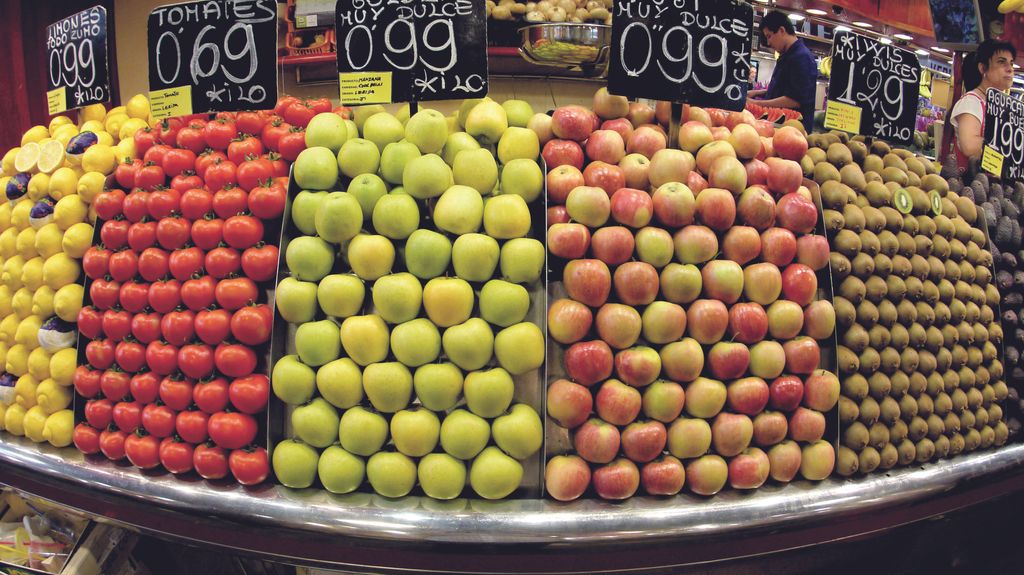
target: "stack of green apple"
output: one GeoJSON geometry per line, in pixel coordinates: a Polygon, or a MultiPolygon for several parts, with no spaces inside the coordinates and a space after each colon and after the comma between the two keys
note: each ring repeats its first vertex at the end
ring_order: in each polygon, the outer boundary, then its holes
{"type": "Polygon", "coordinates": [[[540,199],[544,184],[536,132],[510,123],[506,108],[492,100],[468,101],[453,119],[426,108],[404,122],[377,106],[355,109],[354,121],[325,117],[307,127],[307,148],[295,161],[293,177],[301,192],[292,197],[290,231],[284,259],[288,274],[277,287],[277,314],[292,326],[287,355],[277,360],[271,378],[275,396],[289,406],[286,439],[277,444],[271,460],[280,483],[300,489],[317,482],[333,493],[347,493],[368,485],[383,497],[404,497],[417,488],[436,500],[460,497],[467,483],[483,499],[504,499],[523,485],[524,463],[541,449],[544,428],[533,403],[541,394],[537,371],[544,363],[545,339],[541,328],[529,319],[532,293],[544,293],[540,275],[545,262],[545,247],[535,236],[530,205],[540,199]]]}

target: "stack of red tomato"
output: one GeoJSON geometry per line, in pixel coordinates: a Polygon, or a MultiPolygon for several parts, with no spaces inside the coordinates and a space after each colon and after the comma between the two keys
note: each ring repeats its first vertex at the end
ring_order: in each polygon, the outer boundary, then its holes
{"type": "Polygon", "coordinates": [[[78,366],[74,379],[75,390],[85,399],[85,422],[75,427],[75,445],[84,453],[102,453],[111,460],[126,458],[140,469],[162,466],[176,475],[194,470],[205,479],[220,479],[230,474],[243,485],[263,482],[269,469],[258,418],[269,400],[269,384],[262,358],[268,346],[274,314],[264,289],[274,284],[278,263],[277,237],[271,237],[286,206],[289,164],[305,146],[303,128],[315,112],[330,111],[330,102],[302,102],[286,96],[272,111],[230,113],[165,120],[155,129],[142,129],[135,136],[137,153],[143,156],[118,166],[113,175],[118,187],[101,192],[94,204],[100,221],[100,244],[89,249],[82,262],[89,281],[87,301],[78,318],[80,333],[90,340],[85,348],[86,365],[78,366]]]}

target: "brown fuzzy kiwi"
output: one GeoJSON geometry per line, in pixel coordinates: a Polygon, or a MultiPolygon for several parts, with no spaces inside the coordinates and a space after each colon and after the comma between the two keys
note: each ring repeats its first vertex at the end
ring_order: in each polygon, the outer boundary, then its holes
{"type": "Polygon", "coordinates": [[[907,258],[901,255],[896,255],[891,258],[893,266],[893,274],[900,278],[905,278],[909,276],[913,269],[910,259],[907,258]]]}
{"type": "Polygon", "coordinates": [[[986,297],[986,303],[995,306],[999,304],[1001,300],[999,291],[993,283],[991,283],[985,287],[986,297]]]}
{"type": "Polygon", "coordinates": [[[897,168],[889,166],[883,169],[881,173],[883,180],[887,183],[893,182],[901,187],[906,187],[909,183],[909,178],[906,172],[897,168]]]}
{"type": "Polygon", "coordinates": [[[913,212],[916,214],[921,214],[930,213],[930,201],[927,194],[913,183],[906,188],[911,198],[913,206],[913,212]]]}
{"type": "Polygon", "coordinates": [[[876,349],[883,350],[888,347],[891,341],[891,335],[888,328],[880,324],[878,324],[871,327],[868,332],[869,336],[869,345],[876,349]]]}
{"type": "Polygon", "coordinates": [[[886,230],[895,233],[902,231],[903,225],[903,219],[901,214],[893,208],[889,207],[882,207],[878,209],[886,217],[886,230]]]}
{"type": "Polygon", "coordinates": [[[895,324],[898,315],[895,305],[890,301],[886,299],[878,303],[877,306],[879,310],[879,324],[887,329],[891,328],[895,324]]]}
{"type": "Polygon", "coordinates": [[[965,305],[965,321],[971,323],[977,322],[980,315],[980,307],[973,302],[968,301],[965,305]]]}
{"type": "Polygon", "coordinates": [[[883,277],[889,275],[892,271],[892,260],[886,255],[880,253],[875,256],[875,266],[876,274],[883,277]]]}
{"type": "Polygon", "coordinates": [[[916,253],[920,256],[927,257],[931,255],[933,248],[933,242],[929,235],[919,234],[914,237],[914,239],[916,246],[916,253]]]}
{"type": "Polygon", "coordinates": [[[928,174],[922,177],[922,187],[927,190],[931,191],[933,190],[939,193],[940,197],[944,197],[949,191],[949,185],[947,181],[939,175],[933,174],[928,174]]]}
{"type": "Polygon", "coordinates": [[[876,234],[866,228],[858,234],[861,241],[861,252],[869,256],[874,257],[880,251],[880,243],[876,234]]]}
{"type": "MultiPolygon", "coordinates": [[[[899,368],[900,362],[900,354],[894,349],[890,347],[883,347],[879,353],[880,361],[879,372],[876,372],[884,375],[889,376],[896,372],[899,368]]],[[[869,386],[871,385],[871,381],[869,378],[869,386]]],[[[888,377],[884,378],[888,382],[888,377]]]]}
{"type": "Polygon", "coordinates": [[[812,175],[812,179],[820,186],[829,181],[841,182],[839,170],[833,165],[827,162],[823,162],[815,165],[812,175]]]}
{"type": "Polygon", "coordinates": [[[959,335],[959,340],[962,345],[973,345],[974,332],[973,328],[966,319],[955,326],[959,335]]]}
{"type": "Polygon", "coordinates": [[[955,238],[965,245],[971,238],[971,228],[969,223],[962,218],[953,219],[954,224],[955,238]]]}
{"type": "Polygon", "coordinates": [[[951,313],[948,305],[939,300],[933,304],[935,311],[935,326],[941,327],[948,323],[950,319],[951,313]]]}
{"type": "Polygon", "coordinates": [[[879,253],[883,254],[891,258],[893,256],[899,251],[899,242],[895,233],[889,230],[884,230],[877,234],[879,242],[879,253]]]}
{"type": "Polygon", "coordinates": [[[900,324],[908,328],[916,321],[917,313],[915,305],[907,299],[904,299],[897,303],[898,320],[900,324]]]}
{"type": "Polygon", "coordinates": [[[926,329],[926,337],[925,348],[934,353],[938,353],[941,348],[942,348],[944,341],[941,330],[933,325],[926,329]]]}
{"type": "Polygon", "coordinates": [[[891,275],[886,279],[887,289],[887,298],[891,301],[895,302],[902,301],[906,295],[907,289],[905,281],[897,275],[891,275]]]}
{"type": "Polygon", "coordinates": [[[860,354],[868,347],[869,337],[866,329],[862,326],[858,324],[852,324],[842,336],[841,343],[855,353],[860,354]]]}
{"type": "Polygon", "coordinates": [[[918,223],[918,234],[930,237],[934,236],[937,230],[937,226],[934,219],[929,215],[920,215],[915,218],[918,223]]]}
{"type": "MultiPolygon", "coordinates": [[[[955,238],[950,241],[950,253],[949,258],[955,262],[959,262],[966,257],[966,246],[960,238],[955,238]]],[[[956,222],[964,223],[961,220],[956,220],[956,222]]]]}
{"type": "Polygon", "coordinates": [[[921,183],[920,177],[916,174],[912,172],[907,172],[908,186],[920,187],[921,183]]]}
{"type": "Polygon", "coordinates": [[[943,373],[947,372],[952,360],[950,349],[945,345],[945,341],[943,341],[943,347],[936,352],[935,352],[937,363],[936,369],[943,373]]]}
{"type": "Polygon", "coordinates": [[[977,219],[977,208],[973,201],[965,197],[961,197],[956,200],[955,203],[958,213],[969,225],[974,225],[977,219]]]}
{"type": "Polygon", "coordinates": [[[885,227],[886,222],[884,214],[878,209],[872,206],[862,207],[862,209],[865,219],[865,229],[875,234],[881,232],[885,227]]]}
{"type": "Polygon", "coordinates": [[[864,282],[855,276],[849,276],[841,282],[839,289],[839,294],[851,302],[855,306],[860,304],[863,300],[866,293],[866,288],[864,282]]]}
{"type": "Polygon", "coordinates": [[[990,341],[1000,344],[1002,343],[1004,338],[1004,334],[1001,325],[997,322],[993,322],[988,326],[990,337],[990,341]]]}
{"type": "Polygon", "coordinates": [[[899,419],[900,414],[899,403],[890,395],[888,395],[879,399],[880,411],[879,421],[885,425],[891,427],[895,421],[899,419]]]}
{"type": "MultiPolygon", "coordinates": [[[[915,305],[917,312],[917,320],[925,329],[933,325],[935,320],[935,312],[933,307],[924,301],[917,301],[915,305]]],[[[922,339],[922,344],[925,342],[922,339]]]]}
{"type": "Polygon", "coordinates": [[[933,306],[938,303],[939,293],[937,285],[931,279],[923,281],[923,299],[929,306],[933,306]]]}
{"type": "Polygon", "coordinates": [[[953,299],[949,305],[950,311],[950,323],[954,325],[958,324],[964,320],[967,312],[966,310],[966,306],[960,299],[953,299]]]}
{"type": "Polygon", "coordinates": [[[858,420],[865,425],[869,427],[879,420],[880,410],[878,402],[873,398],[869,396],[862,400],[859,406],[860,414],[858,420]]]}
{"type": "Polygon", "coordinates": [[[873,182],[883,183],[882,178],[878,172],[870,171],[865,171],[864,173],[865,177],[865,181],[869,184],[873,182]]]}
{"type": "Polygon", "coordinates": [[[968,368],[975,374],[977,385],[977,369],[984,360],[983,352],[977,347],[973,346],[968,349],[968,360],[966,366],[968,368]]]}
{"type": "Polygon", "coordinates": [[[971,240],[977,244],[981,247],[985,247],[987,245],[987,241],[983,230],[979,228],[975,227],[971,229],[971,240]]]}
{"type": "Polygon", "coordinates": [[[838,181],[834,180],[829,180],[820,186],[820,191],[823,207],[834,210],[841,211],[849,202],[849,196],[846,187],[838,181]]]}
{"type": "Polygon", "coordinates": [[[951,191],[946,197],[942,198],[942,205],[941,214],[951,219],[956,217],[959,215],[955,204],[951,198],[954,195],[951,191]]]}
{"type": "Polygon", "coordinates": [[[896,323],[890,328],[891,334],[891,346],[895,348],[898,351],[905,349],[909,342],[909,334],[907,329],[901,323],[896,323]]]}
{"type": "Polygon", "coordinates": [[[863,193],[868,199],[871,205],[877,208],[887,207],[892,205],[892,193],[882,182],[869,182],[865,185],[863,193]]]}
{"type": "Polygon", "coordinates": [[[994,311],[992,307],[986,304],[981,305],[981,313],[979,317],[979,322],[982,324],[987,325],[991,324],[994,320],[994,311]]]}
{"type": "Polygon", "coordinates": [[[912,377],[916,374],[921,375],[917,371],[919,360],[919,355],[916,349],[908,346],[901,351],[901,364],[900,369],[905,373],[912,377]]]}
{"type": "Polygon", "coordinates": [[[856,307],[848,300],[841,296],[835,296],[833,305],[835,312],[837,324],[843,328],[847,328],[855,322],[856,318],[856,307]]]}
{"type": "Polygon", "coordinates": [[[975,269],[973,265],[968,260],[964,260],[960,262],[961,273],[961,277],[962,281],[970,282],[974,282],[975,278],[975,269]]]}
{"type": "Polygon", "coordinates": [[[862,141],[851,140],[848,144],[853,162],[859,164],[863,163],[868,154],[868,150],[866,144],[862,141]]]}
{"type": "Polygon", "coordinates": [[[975,282],[983,291],[990,283],[992,279],[992,273],[990,267],[983,265],[977,265],[975,268],[975,282]]]}
{"type": "Polygon", "coordinates": [[[845,222],[842,213],[834,210],[825,209],[823,213],[825,223],[825,227],[828,232],[833,234],[843,229],[845,222]]]}
{"type": "Polygon", "coordinates": [[[980,343],[983,345],[988,342],[989,335],[988,331],[985,326],[980,323],[973,324],[974,336],[974,341],[976,345],[980,343]]]}
{"type": "Polygon", "coordinates": [[[846,145],[839,143],[832,143],[827,150],[827,158],[830,163],[837,167],[842,167],[853,162],[851,150],[846,145]]]}
{"type": "Polygon", "coordinates": [[[947,239],[947,240],[953,236],[954,230],[952,220],[943,213],[932,218],[933,223],[934,222],[937,234],[947,239]]]}
{"type": "Polygon", "coordinates": [[[861,195],[856,195],[854,198],[852,204],[862,209],[865,207],[870,207],[870,203],[868,202],[867,198],[861,195]]]}
{"type": "Polygon", "coordinates": [[[890,153],[891,149],[888,143],[881,140],[874,140],[869,147],[870,153],[879,156],[879,159],[884,156],[890,153]]]}
{"type": "Polygon", "coordinates": [[[916,322],[908,327],[909,341],[909,346],[916,349],[923,347],[926,340],[926,329],[921,323],[916,322]]]}
{"type": "Polygon", "coordinates": [[[966,244],[966,256],[967,260],[972,266],[977,264],[980,260],[981,256],[981,249],[979,245],[973,241],[968,241],[966,244]]]}
{"type": "Polygon", "coordinates": [[[868,395],[869,389],[868,383],[865,377],[859,373],[852,373],[848,376],[843,378],[841,385],[841,391],[842,395],[858,402],[868,395]]]}
{"type": "Polygon", "coordinates": [[[845,223],[844,228],[850,230],[859,234],[864,229],[865,219],[861,208],[854,204],[847,204],[843,209],[843,215],[845,223]]]}
{"type": "Polygon", "coordinates": [[[841,345],[837,347],[838,366],[841,377],[857,372],[860,366],[858,356],[849,349],[841,345]]]}
{"type": "Polygon", "coordinates": [[[930,266],[926,258],[914,253],[910,258],[911,266],[911,276],[923,281],[923,280],[927,278],[930,271],[930,266]]]}
{"type": "Polygon", "coordinates": [[[913,235],[905,231],[904,231],[897,234],[897,238],[899,243],[899,249],[898,253],[908,259],[916,253],[916,244],[913,235]]]}
{"type": "MultiPolygon", "coordinates": [[[[946,324],[941,329],[943,335],[944,347],[950,350],[955,349],[959,341],[959,332],[953,324],[946,324]]],[[[952,357],[951,362],[952,364],[952,357]]]]}
{"type": "Polygon", "coordinates": [[[860,166],[854,163],[849,163],[840,168],[840,175],[842,183],[859,192],[866,186],[866,182],[863,171],[860,166]]]}
{"type": "Polygon", "coordinates": [[[908,170],[913,173],[920,177],[924,177],[926,174],[925,167],[923,163],[915,158],[908,158],[905,162],[908,170]]]}
{"type": "Polygon", "coordinates": [[[833,239],[832,245],[834,249],[852,260],[861,250],[861,240],[857,233],[849,229],[842,229],[836,233],[833,239]]]}
{"type": "MultiPolygon", "coordinates": [[[[919,349],[918,352],[919,359],[918,370],[927,376],[929,376],[935,372],[937,361],[934,354],[926,349],[919,349]]],[[[939,380],[941,383],[941,375],[939,380]]]]}
{"type": "Polygon", "coordinates": [[[866,299],[857,306],[857,322],[866,329],[869,329],[877,323],[879,313],[876,305],[866,299]]]}
{"type": "Polygon", "coordinates": [[[903,216],[904,220],[903,231],[912,236],[919,234],[919,226],[918,222],[916,218],[908,214],[903,216]]]}
{"type": "MultiPolygon", "coordinates": [[[[980,308],[985,305],[985,301],[986,301],[984,289],[976,283],[971,286],[972,293],[971,302],[980,308]]],[[[981,317],[979,314],[979,318],[981,317]]]]}
{"type": "Polygon", "coordinates": [[[872,276],[875,270],[874,259],[866,253],[862,252],[856,255],[851,261],[853,275],[854,275],[864,280],[872,276]]]}
{"type": "Polygon", "coordinates": [[[841,396],[838,401],[840,421],[841,425],[848,426],[857,420],[859,413],[858,403],[844,396],[841,396]]]}
{"type": "Polygon", "coordinates": [[[834,278],[839,282],[849,275],[852,270],[852,265],[849,259],[839,252],[830,252],[830,268],[834,278]]]}
{"type": "Polygon", "coordinates": [[[880,366],[880,359],[879,352],[871,348],[865,348],[859,356],[860,372],[861,373],[866,376],[877,371],[880,366]]]}
{"type": "Polygon", "coordinates": [[[927,258],[929,268],[928,279],[937,284],[939,282],[945,277],[945,266],[942,261],[936,255],[932,255],[927,258]]]}
{"type": "Polygon", "coordinates": [[[945,259],[950,256],[951,248],[949,241],[943,236],[937,234],[932,237],[933,246],[931,254],[941,259],[945,259]]]}
{"type": "Polygon", "coordinates": [[[815,164],[827,161],[827,157],[825,151],[822,149],[814,147],[808,148],[807,154],[814,162],[815,164]]]}
{"type": "Polygon", "coordinates": [[[805,177],[809,177],[813,174],[814,162],[807,154],[800,159],[799,163],[802,171],[805,177]]]}
{"type": "MultiPolygon", "coordinates": [[[[865,279],[865,284],[866,292],[865,296],[866,300],[877,305],[884,300],[888,292],[888,286],[885,280],[878,275],[874,275],[865,279]]],[[[883,256],[875,256],[878,257],[885,257],[883,256]]],[[[878,271],[876,266],[876,272],[878,271]]]]}
{"type": "Polygon", "coordinates": [[[890,153],[883,156],[883,162],[884,166],[889,167],[896,167],[901,171],[906,172],[907,168],[906,164],[898,155],[894,153],[890,153]]]}
{"type": "MultiPolygon", "coordinates": [[[[916,397],[908,392],[908,393],[901,397],[899,404],[901,415],[901,420],[904,422],[909,422],[917,415],[918,407],[916,397]]],[[[904,431],[902,432],[905,434],[908,432],[904,431]]]]}
{"type": "Polygon", "coordinates": [[[863,163],[864,171],[867,172],[872,172],[881,173],[885,166],[881,156],[873,154],[866,157],[863,163]]]}
{"type": "Polygon", "coordinates": [[[891,381],[887,374],[895,372],[898,368],[895,363],[899,361],[898,355],[894,358],[885,351],[896,353],[890,347],[888,350],[884,350],[879,354],[883,358],[881,364],[880,371],[868,377],[869,395],[879,401],[888,396],[891,390],[891,381]]]}
{"type": "Polygon", "coordinates": [[[891,388],[890,395],[898,399],[906,394],[909,387],[909,377],[901,371],[898,371],[890,375],[891,388]]]}
{"type": "Polygon", "coordinates": [[[958,281],[960,278],[961,269],[958,263],[951,258],[945,260],[944,263],[946,270],[945,278],[952,282],[958,281]]]}

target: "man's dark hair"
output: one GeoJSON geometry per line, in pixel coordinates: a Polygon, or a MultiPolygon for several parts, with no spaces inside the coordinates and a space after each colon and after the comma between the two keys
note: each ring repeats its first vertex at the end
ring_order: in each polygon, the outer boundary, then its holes
{"type": "Polygon", "coordinates": [[[773,10],[764,16],[761,21],[760,28],[762,35],[766,29],[775,32],[781,28],[791,35],[795,35],[795,29],[791,21],[786,14],[776,10],[773,10]]]}
{"type": "Polygon", "coordinates": [[[1012,43],[990,39],[981,43],[975,53],[966,55],[963,65],[963,80],[965,88],[968,91],[975,89],[981,84],[982,78],[982,73],[978,67],[979,62],[987,69],[991,63],[991,59],[999,52],[1009,52],[1012,60],[1017,58],[1017,51],[1012,43]]]}

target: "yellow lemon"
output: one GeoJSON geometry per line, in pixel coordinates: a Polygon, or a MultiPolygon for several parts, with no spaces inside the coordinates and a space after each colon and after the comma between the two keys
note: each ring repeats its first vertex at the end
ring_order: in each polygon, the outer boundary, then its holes
{"type": "Polygon", "coordinates": [[[122,105],[111,108],[107,113],[107,119],[112,115],[116,115],[120,114],[123,115],[127,115],[127,109],[125,105],[122,105]]]}
{"type": "Polygon", "coordinates": [[[35,238],[35,247],[36,251],[42,258],[46,259],[63,250],[62,244],[64,233],[56,223],[52,222],[37,230],[35,238]]]}
{"type": "Polygon", "coordinates": [[[8,409],[8,405],[1,400],[0,401],[0,430],[3,430],[4,426],[4,421],[7,409],[8,409]]]}
{"type": "Polygon", "coordinates": [[[18,231],[30,227],[30,216],[31,210],[34,204],[30,201],[19,201],[18,203],[13,205],[11,216],[11,226],[18,231]]]}
{"type": "Polygon", "coordinates": [[[50,175],[45,172],[39,172],[30,178],[27,188],[27,193],[30,200],[37,201],[47,196],[49,187],[50,175]]]}
{"type": "Polygon", "coordinates": [[[87,222],[91,225],[95,226],[98,216],[96,212],[94,204],[89,204],[89,210],[87,216],[87,222]]]}
{"type": "Polygon", "coordinates": [[[37,164],[39,157],[41,148],[39,144],[35,142],[26,142],[20,149],[15,159],[14,167],[19,172],[34,173],[37,169],[37,164]]]}
{"type": "Polygon", "coordinates": [[[16,243],[16,247],[19,253],[27,262],[38,255],[35,249],[35,241],[36,231],[34,228],[28,227],[19,232],[16,243]]]}
{"type": "MultiPolygon", "coordinates": [[[[39,347],[38,336],[39,329],[42,324],[42,319],[37,316],[30,315],[21,321],[15,334],[15,343],[23,346],[29,352],[39,347]]],[[[26,370],[27,368],[27,357],[26,359],[26,370]]]]}
{"type": "MultiPolygon", "coordinates": [[[[13,296],[13,292],[5,285],[0,285],[0,317],[5,317],[13,312],[12,302],[13,296]]],[[[1,361],[0,365],[2,365],[1,361]]]]}
{"type": "Polygon", "coordinates": [[[90,203],[104,190],[106,180],[106,176],[100,172],[87,172],[80,177],[78,181],[77,192],[85,202],[90,203]]]}
{"type": "Polygon", "coordinates": [[[0,368],[5,367],[6,365],[6,360],[9,349],[10,349],[7,343],[4,342],[0,342],[0,368]]]}
{"type": "Polygon", "coordinates": [[[36,405],[36,391],[39,382],[27,373],[19,376],[15,385],[16,403],[27,409],[36,405]]]}
{"type": "Polygon", "coordinates": [[[80,133],[83,132],[92,132],[98,134],[104,131],[104,127],[103,125],[102,118],[97,119],[91,119],[84,122],[83,123],[80,129],[80,133]]]}
{"type": "Polygon", "coordinates": [[[107,112],[105,106],[100,103],[95,104],[91,104],[80,109],[79,112],[79,120],[83,123],[91,121],[102,121],[107,112]]]}
{"type": "Polygon", "coordinates": [[[62,242],[63,252],[73,258],[79,259],[83,257],[85,253],[91,245],[94,233],[93,226],[87,223],[81,222],[72,225],[65,231],[62,242]]]}
{"type": "Polygon", "coordinates": [[[54,296],[54,313],[61,319],[68,322],[75,322],[82,307],[84,294],[84,287],[77,283],[72,283],[58,289],[54,296]]]}
{"type": "Polygon", "coordinates": [[[51,379],[45,379],[38,385],[36,400],[38,405],[49,415],[55,413],[68,407],[73,399],[73,392],[72,388],[61,386],[51,379]]]}
{"type": "Polygon", "coordinates": [[[25,261],[20,255],[15,254],[14,256],[7,258],[4,264],[1,279],[10,289],[15,290],[20,289],[23,285],[21,279],[22,271],[25,261]]]}
{"type": "Polygon", "coordinates": [[[32,315],[32,293],[29,289],[22,287],[16,291],[12,297],[12,310],[14,314],[20,321],[32,315]]]}
{"type": "Polygon", "coordinates": [[[117,158],[118,163],[122,163],[126,161],[134,158],[137,156],[134,138],[130,137],[128,139],[123,139],[114,147],[115,155],[117,158]]]}
{"type": "Polygon", "coordinates": [[[115,143],[113,136],[104,130],[99,131],[95,132],[98,140],[97,143],[108,146],[113,146],[115,143]]]}
{"type": "Polygon", "coordinates": [[[137,94],[129,99],[125,106],[127,113],[131,118],[140,119],[146,119],[150,113],[150,105],[147,97],[143,94],[137,94]]]}
{"type": "Polygon", "coordinates": [[[50,136],[47,126],[37,125],[34,126],[24,133],[20,144],[23,146],[28,143],[33,142],[38,142],[50,136]]]}
{"type": "Polygon", "coordinates": [[[22,269],[21,281],[24,289],[28,290],[30,294],[42,285],[42,274],[44,259],[38,256],[26,259],[25,263],[22,269]]]}
{"type": "Polygon", "coordinates": [[[67,144],[55,139],[48,141],[41,145],[40,154],[37,165],[40,172],[48,174],[63,166],[65,161],[65,145],[67,144]]]}
{"type": "Polygon", "coordinates": [[[63,253],[49,257],[45,262],[43,268],[43,279],[45,284],[56,290],[64,286],[75,282],[78,280],[81,270],[79,262],[63,253]]]}
{"type": "Polygon", "coordinates": [[[41,347],[39,347],[30,352],[27,364],[28,373],[38,381],[42,382],[50,377],[50,372],[49,368],[51,357],[52,356],[41,347]]]}
{"type": "Polygon", "coordinates": [[[26,409],[17,404],[8,406],[4,415],[4,426],[7,432],[17,436],[24,436],[24,430],[23,424],[26,411],[26,409]]]}
{"type": "Polygon", "coordinates": [[[12,205],[8,202],[0,202],[0,230],[6,229],[11,226],[11,217],[12,205]]]}
{"type": "MultiPolygon", "coordinates": [[[[77,130],[69,130],[59,129],[54,139],[62,144],[66,148],[69,143],[77,134],[77,130]]],[[[72,162],[66,155],[65,160],[72,162]]]]}
{"type": "Polygon", "coordinates": [[[145,119],[135,118],[130,118],[121,124],[118,133],[119,140],[133,139],[135,132],[141,129],[148,127],[146,123],[145,119]]]}
{"type": "Polygon", "coordinates": [[[50,376],[58,385],[69,386],[73,385],[73,378],[77,362],[77,350],[74,348],[66,348],[52,354],[49,367],[50,376]]]}
{"type": "MultiPolygon", "coordinates": [[[[59,200],[66,196],[74,194],[78,186],[79,178],[78,173],[72,167],[63,167],[58,169],[50,176],[48,194],[51,197],[55,200],[59,200]]],[[[90,150],[96,146],[91,146],[90,150]]]]}
{"type": "MultiPolygon", "coordinates": [[[[14,338],[20,319],[13,312],[0,321],[0,341],[1,341],[9,346],[15,346],[14,338]]],[[[10,355],[8,354],[7,358],[9,359],[10,355]]],[[[5,366],[7,365],[5,361],[5,366]]]]}
{"type": "Polygon", "coordinates": [[[27,411],[24,418],[24,426],[25,436],[34,442],[38,443],[44,441],[43,431],[48,415],[40,406],[36,405],[27,411]]]}
{"type": "Polygon", "coordinates": [[[51,119],[48,126],[48,130],[51,136],[58,128],[69,125],[73,126],[73,122],[69,117],[62,115],[58,115],[51,119]]]}
{"type": "Polygon", "coordinates": [[[63,230],[67,230],[74,225],[85,221],[88,213],[88,205],[76,194],[71,194],[61,198],[55,205],[53,213],[54,217],[53,221],[63,230]]]}
{"type": "Polygon", "coordinates": [[[123,113],[108,113],[108,114],[104,121],[104,130],[116,139],[119,135],[121,126],[129,120],[127,114],[123,113]]]}
{"type": "Polygon", "coordinates": [[[69,409],[63,409],[50,415],[45,422],[42,434],[44,440],[48,441],[53,447],[62,448],[71,445],[73,441],[74,417],[73,411],[69,409]]]}
{"type": "Polygon", "coordinates": [[[10,176],[15,174],[17,171],[14,166],[15,159],[20,150],[20,147],[14,147],[7,151],[0,162],[0,166],[2,169],[3,173],[10,176]]]}
{"type": "Polygon", "coordinates": [[[98,143],[86,149],[82,157],[81,166],[85,172],[96,171],[109,175],[113,171],[116,166],[116,158],[112,146],[98,143]]]}
{"type": "Polygon", "coordinates": [[[51,317],[54,313],[54,303],[55,291],[48,286],[41,286],[33,292],[32,301],[32,305],[31,309],[33,314],[42,317],[51,317]]]}

